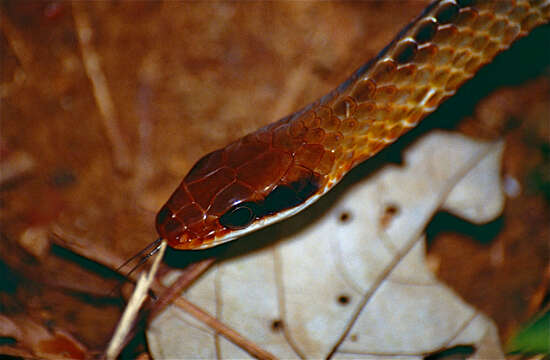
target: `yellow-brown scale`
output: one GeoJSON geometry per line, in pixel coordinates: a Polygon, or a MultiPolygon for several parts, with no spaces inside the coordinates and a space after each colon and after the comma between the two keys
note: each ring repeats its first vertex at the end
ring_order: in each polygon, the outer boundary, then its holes
{"type": "Polygon", "coordinates": [[[515,39],[526,34],[534,27],[548,21],[550,9],[547,1],[459,1],[447,0],[439,3],[425,13],[387,49],[371,66],[343,91],[335,91],[332,98],[313,108],[290,122],[298,122],[313,116],[321,119],[321,128],[326,132],[324,144],[325,150],[335,153],[334,164],[325,163],[331,183],[335,183],[352,167],[370,157],[413,127],[428,114],[436,109],[441,102],[453,94],[459,86],[474,75],[481,66],[491,61],[499,52],[508,48],[515,39]]]}

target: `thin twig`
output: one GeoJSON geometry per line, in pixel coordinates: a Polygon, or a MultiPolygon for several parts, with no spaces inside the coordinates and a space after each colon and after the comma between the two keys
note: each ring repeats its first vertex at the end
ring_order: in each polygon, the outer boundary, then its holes
{"type": "Polygon", "coordinates": [[[537,313],[541,312],[541,308],[544,302],[546,296],[550,287],[550,264],[547,264],[543,277],[540,284],[536,289],[529,302],[528,306],[527,315],[530,317],[534,316],[537,313]]]}
{"type": "Polygon", "coordinates": [[[209,326],[221,335],[250,354],[252,356],[258,359],[276,359],[276,357],[267,351],[262,349],[252,342],[244,337],[234,330],[221,322],[184,298],[181,297],[174,300],[174,304],[198,320],[209,326]]]}
{"type": "MultiPolygon", "coordinates": [[[[203,273],[208,269],[215,260],[212,257],[212,263],[207,259],[197,263],[192,264],[183,269],[183,272],[173,285],[168,289],[156,281],[151,284],[151,288],[154,292],[163,294],[156,301],[151,304],[143,314],[149,312],[148,319],[149,324],[169,303],[173,302],[174,298],[183,292],[188,287],[203,273]]],[[[123,349],[127,344],[135,335],[138,329],[133,325],[121,346],[123,349]]],[[[160,269],[156,274],[160,277],[160,269]]]]}
{"type": "MultiPolygon", "coordinates": [[[[253,356],[259,359],[277,359],[273,355],[261,348],[232,329],[193,304],[183,298],[177,296],[188,287],[203,273],[215,263],[216,258],[208,258],[190,265],[184,269],[184,273],[180,276],[173,285],[167,288],[158,283],[154,283],[150,286],[157,292],[162,292],[162,294],[153,307],[149,318],[149,322],[157,316],[168,304],[173,303],[185,311],[189,314],[213,329],[218,333],[253,356]]],[[[137,283],[134,295],[138,290],[139,282],[137,283]]],[[[125,343],[121,341],[121,348],[125,343]]],[[[161,254],[154,260],[157,261],[161,254]]],[[[127,309],[131,306],[129,302],[127,309]]]]}
{"type": "Polygon", "coordinates": [[[72,3],[73,14],[83,61],[86,73],[92,84],[94,97],[97,105],[101,114],[102,122],[106,132],[107,137],[112,147],[115,168],[124,173],[129,173],[131,165],[129,151],[127,146],[123,139],[118,125],[114,103],[108,87],[105,75],[100,65],[99,56],[91,44],[91,41],[93,32],[87,15],[83,8],[82,3],[76,1],[72,3]]]}
{"type": "Polygon", "coordinates": [[[27,45],[23,36],[12,23],[10,19],[0,9],[0,26],[17,59],[21,65],[27,75],[32,69],[32,62],[33,56],[31,48],[27,45]]]}
{"type": "Polygon", "coordinates": [[[168,305],[173,302],[175,298],[181,294],[186,289],[202,274],[212,266],[216,260],[216,258],[208,258],[201,261],[191,264],[184,269],[183,272],[173,284],[168,288],[163,287],[159,284],[153,284],[153,289],[158,292],[162,292],[159,298],[152,306],[148,321],[149,323],[168,305]]]}
{"type": "Polygon", "coordinates": [[[134,321],[138,314],[140,308],[142,304],[148,296],[148,291],[154,279],[160,263],[164,255],[166,247],[166,243],[164,240],[161,245],[160,250],[153,263],[150,271],[146,274],[141,274],[136,285],[136,287],[129,301],[106,351],[106,359],[114,359],[118,356],[124,345],[128,333],[132,330],[134,321]]]}

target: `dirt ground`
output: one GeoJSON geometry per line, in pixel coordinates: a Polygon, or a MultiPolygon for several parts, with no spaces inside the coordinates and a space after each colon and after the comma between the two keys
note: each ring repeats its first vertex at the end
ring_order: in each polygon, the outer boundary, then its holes
{"type": "MultiPolygon", "coordinates": [[[[3,1],[0,6],[0,78],[0,314],[36,338],[55,336],[47,345],[73,357],[90,357],[103,352],[125,304],[119,291],[110,291],[122,280],[114,269],[155,238],[154,215],[197,158],[322,96],[383,47],[426,5],[426,1],[372,1],[364,2],[239,2],[235,3],[115,2],[3,1]]],[[[484,69],[407,137],[415,138],[434,128],[458,130],[477,138],[506,140],[502,178],[508,201],[502,216],[488,224],[476,226],[445,213],[438,213],[428,227],[428,262],[436,274],[468,302],[496,320],[503,342],[548,302],[550,275],[550,49],[539,45],[550,39],[549,25],[534,30],[484,69]]],[[[22,343],[10,337],[0,337],[0,352],[23,357],[33,353],[31,342],[22,343]]],[[[148,352],[143,333],[139,332],[123,353],[129,357],[148,352]]]]}

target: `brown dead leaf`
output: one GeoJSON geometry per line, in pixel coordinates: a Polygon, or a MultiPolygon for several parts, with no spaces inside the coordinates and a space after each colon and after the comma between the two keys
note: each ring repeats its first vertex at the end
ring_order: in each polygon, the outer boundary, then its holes
{"type": "MultiPolygon", "coordinates": [[[[322,96],[382,48],[406,24],[424,8],[428,0],[358,2],[265,2],[221,3],[199,2],[79,2],[76,14],[71,3],[54,1],[3,1],[0,6],[0,181],[0,275],[7,274],[0,290],[0,312],[11,319],[29,312],[41,327],[52,325],[77,337],[94,354],[103,350],[121,311],[109,293],[115,285],[111,270],[155,238],[154,214],[199,157],[322,96]]],[[[542,76],[546,53],[537,45],[546,39],[542,29],[513,50],[511,59],[496,62],[439,111],[440,116],[424,122],[432,126],[446,127],[473,112],[475,103],[496,88],[542,76]]],[[[234,262],[243,254],[261,250],[263,246],[291,236],[307,224],[312,228],[330,206],[319,206],[298,218],[231,245],[228,257],[234,262]]],[[[525,108],[534,117],[548,113],[517,100],[537,91],[527,90],[509,97],[509,106],[501,106],[498,101],[480,112],[498,119],[520,115],[525,108]]],[[[403,210],[389,202],[373,225],[393,229],[403,210]]],[[[208,255],[168,252],[167,263],[179,267],[208,255]]],[[[273,331],[284,331],[289,324],[272,316],[265,320],[273,331]]],[[[357,295],[339,294],[337,304],[356,303],[357,295]]],[[[335,189],[323,203],[336,204],[343,191],[335,189]]],[[[394,158],[381,156],[371,162],[373,168],[394,158]]],[[[2,354],[21,350],[16,346],[1,346],[2,354]]],[[[267,293],[265,302],[278,302],[279,294],[267,293]]],[[[216,316],[216,305],[197,303],[216,316]]],[[[399,143],[404,144],[425,130],[419,129],[399,143]]],[[[515,156],[533,162],[535,158],[518,151],[515,156]]],[[[541,218],[546,212],[544,203],[534,210],[541,218]]],[[[341,213],[341,219],[353,222],[355,217],[341,213]]],[[[528,274],[531,282],[539,273],[536,268],[528,274]]],[[[474,278],[487,268],[475,266],[474,278]]],[[[213,282],[209,294],[220,286],[213,282]]],[[[480,211],[474,206],[467,213],[480,211]]]]}
{"type": "Polygon", "coordinates": [[[0,337],[6,337],[15,339],[21,347],[30,352],[33,357],[48,359],[84,359],[87,355],[87,349],[80,343],[70,335],[61,330],[51,330],[45,328],[30,318],[25,316],[21,316],[8,318],[4,316],[0,315],[0,322],[2,325],[0,328],[0,337]]]}

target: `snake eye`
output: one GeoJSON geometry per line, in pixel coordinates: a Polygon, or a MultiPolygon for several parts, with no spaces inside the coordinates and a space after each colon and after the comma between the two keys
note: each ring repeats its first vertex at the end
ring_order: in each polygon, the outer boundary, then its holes
{"type": "Polygon", "coordinates": [[[230,229],[240,229],[244,228],[250,224],[256,217],[253,208],[253,204],[249,203],[243,203],[238,205],[237,205],[228,211],[220,217],[220,224],[230,229]]]}

